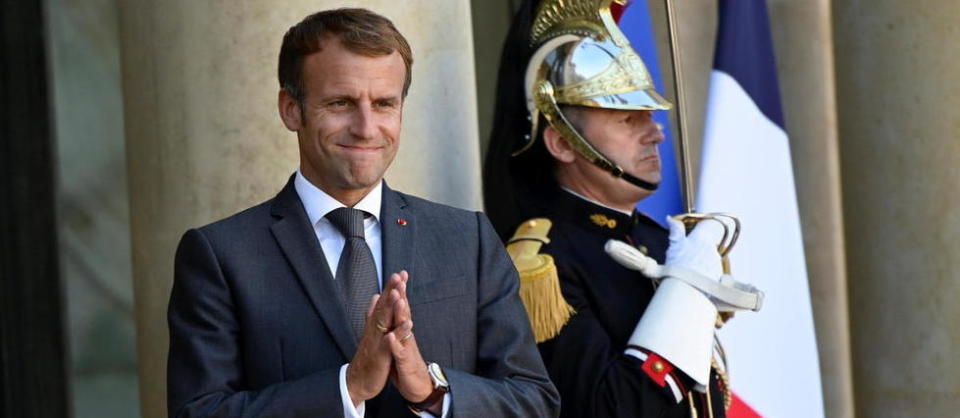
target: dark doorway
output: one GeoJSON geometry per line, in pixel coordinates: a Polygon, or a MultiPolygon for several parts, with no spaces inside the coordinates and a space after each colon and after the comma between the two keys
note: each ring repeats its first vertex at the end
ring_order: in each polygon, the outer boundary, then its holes
{"type": "Polygon", "coordinates": [[[50,125],[43,5],[40,1],[5,1],[0,2],[0,144],[0,295],[0,415],[10,417],[68,417],[62,312],[57,254],[54,167],[55,157],[50,125]]]}

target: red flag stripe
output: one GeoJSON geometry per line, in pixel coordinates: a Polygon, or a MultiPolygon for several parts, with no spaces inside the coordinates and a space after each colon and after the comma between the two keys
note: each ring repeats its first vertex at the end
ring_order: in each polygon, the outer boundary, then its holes
{"type": "Polygon", "coordinates": [[[730,407],[727,413],[727,418],[761,418],[763,417],[748,405],[738,396],[734,393],[731,393],[732,398],[730,407]]]}

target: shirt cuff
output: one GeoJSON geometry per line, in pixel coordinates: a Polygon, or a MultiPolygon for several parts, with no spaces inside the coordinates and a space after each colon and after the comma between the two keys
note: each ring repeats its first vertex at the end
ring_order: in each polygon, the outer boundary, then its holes
{"type": "MultiPolygon", "coordinates": [[[[349,363],[347,363],[340,368],[339,377],[339,386],[343,411],[345,418],[360,418],[364,417],[365,411],[365,402],[362,402],[355,407],[349,394],[346,379],[346,374],[349,363]]],[[[445,401],[444,407],[446,407],[446,399],[445,401]]],[[[445,408],[443,412],[447,412],[445,408]]]]}

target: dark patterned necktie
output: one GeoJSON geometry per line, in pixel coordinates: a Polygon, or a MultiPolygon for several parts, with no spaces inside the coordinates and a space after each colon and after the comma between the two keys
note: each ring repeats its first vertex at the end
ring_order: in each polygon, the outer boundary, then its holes
{"type": "Polygon", "coordinates": [[[366,312],[371,298],[375,294],[379,293],[379,286],[375,263],[370,249],[365,240],[363,222],[366,215],[364,211],[346,207],[342,207],[327,213],[326,218],[345,236],[345,243],[339,261],[335,277],[344,305],[348,320],[356,339],[359,340],[364,326],[366,312]]]}

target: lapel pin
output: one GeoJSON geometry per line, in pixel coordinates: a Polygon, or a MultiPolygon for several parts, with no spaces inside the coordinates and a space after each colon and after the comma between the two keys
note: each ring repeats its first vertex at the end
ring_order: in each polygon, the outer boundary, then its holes
{"type": "Polygon", "coordinates": [[[405,219],[399,218],[397,220],[397,224],[401,226],[405,226],[407,225],[407,221],[405,219]]]}

